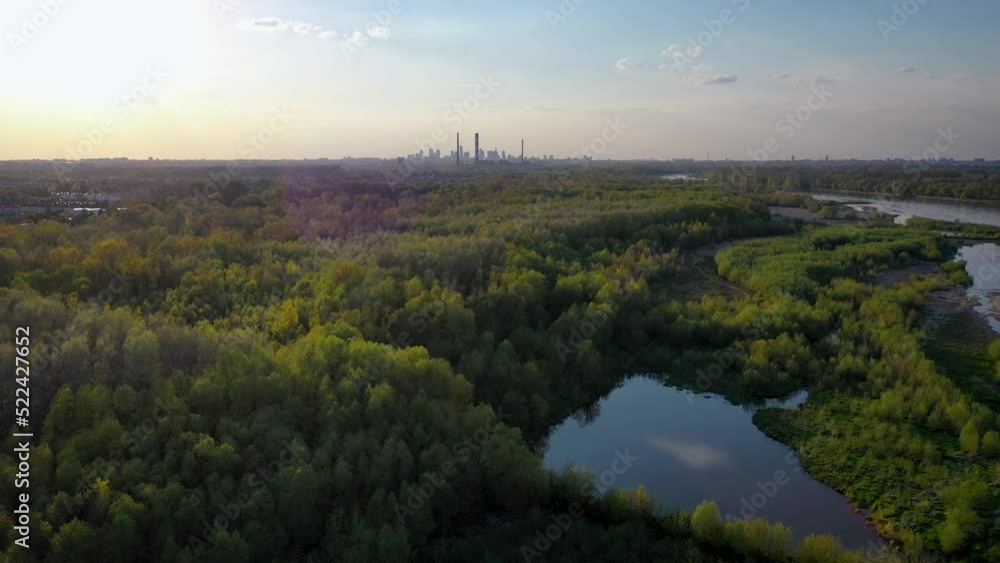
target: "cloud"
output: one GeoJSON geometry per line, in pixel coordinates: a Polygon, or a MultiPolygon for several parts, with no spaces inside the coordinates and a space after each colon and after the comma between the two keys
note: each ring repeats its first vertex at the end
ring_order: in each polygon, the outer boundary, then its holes
{"type": "Polygon", "coordinates": [[[791,81],[796,79],[794,76],[788,73],[779,73],[772,75],[772,78],[782,81],[791,81]]]}
{"type": "Polygon", "coordinates": [[[698,80],[698,84],[706,85],[711,84],[726,84],[736,82],[738,79],[737,75],[729,73],[705,77],[698,80]]]}
{"type": "Polygon", "coordinates": [[[276,32],[286,31],[291,27],[286,22],[276,17],[261,17],[241,22],[239,26],[244,29],[253,31],[276,32]]]}
{"type": "Polygon", "coordinates": [[[352,33],[346,34],[309,22],[287,21],[277,17],[262,17],[240,22],[239,27],[246,30],[269,32],[290,32],[300,36],[314,36],[322,41],[335,40],[340,40],[359,48],[365,48],[371,40],[388,40],[391,34],[391,30],[385,26],[372,25],[368,27],[366,32],[356,30],[352,33]]]}
{"type": "Polygon", "coordinates": [[[355,30],[353,33],[346,37],[345,41],[350,44],[356,47],[360,48],[364,48],[367,44],[369,40],[368,36],[360,31],[355,30]]]}
{"type": "Polygon", "coordinates": [[[909,67],[903,66],[905,67],[899,67],[891,71],[890,74],[895,75],[907,74],[911,74],[917,72],[917,68],[909,67]]]}
{"type": "Polygon", "coordinates": [[[839,81],[835,78],[831,77],[822,75],[818,75],[813,79],[813,84],[821,85],[824,84],[833,84],[839,81]]]}
{"type": "Polygon", "coordinates": [[[737,75],[730,73],[719,73],[710,65],[695,61],[704,53],[704,49],[697,45],[691,45],[686,49],[676,44],[672,44],[660,52],[662,56],[672,59],[673,64],[665,63],[660,64],[657,68],[661,70],[673,69],[686,82],[697,85],[714,84],[725,84],[738,81],[737,75]]]}
{"type": "Polygon", "coordinates": [[[364,48],[369,44],[371,40],[387,40],[390,36],[391,32],[390,28],[372,25],[368,27],[366,32],[356,30],[351,34],[344,36],[344,41],[349,44],[359,49],[364,48]]]}
{"type": "Polygon", "coordinates": [[[676,44],[672,44],[660,52],[662,56],[670,58],[676,58],[680,57],[694,59],[699,58],[704,52],[703,46],[695,45],[691,46],[686,50],[682,47],[676,44]]]}
{"type": "Polygon", "coordinates": [[[304,35],[308,35],[314,31],[317,31],[321,29],[320,27],[310,23],[306,22],[300,22],[292,24],[292,31],[296,34],[306,36],[304,35]]]}
{"type": "Polygon", "coordinates": [[[622,71],[626,71],[630,69],[632,64],[630,59],[627,57],[623,57],[618,60],[615,65],[618,70],[622,71]]]}
{"type": "Polygon", "coordinates": [[[650,445],[673,457],[678,461],[692,469],[703,470],[716,466],[728,466],[732,462],[726,452],[702,443],[689,443],[662,437],[650,436],[647,441],[650,445]]]}
{"type": "Polygon", "coordinates": [[[682,52],[680,45],[672,44],[666,48],[661,52],[662,56],[666,57],[670,57],[674,56],[678,53],[682,52]]]}
{"type": "Polygon", "coordinates": [[[389,28],[380,26],[372,26],[367,29],[367,35],[374,39],[385,40],[389,38],[391,31],[389,28]]]}

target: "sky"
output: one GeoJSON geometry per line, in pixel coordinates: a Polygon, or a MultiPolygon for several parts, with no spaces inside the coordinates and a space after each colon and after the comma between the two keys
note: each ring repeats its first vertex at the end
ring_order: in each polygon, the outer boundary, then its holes
{"type": "Polygon", "coordinates": [[[525,0],[3,0],[0,7],[0,159],[126,157],[239,159],[243,158],[394,157],[425,149],[454,150],[456,131],[468,150],[477,131],[484,147],[519,152],[522,137],[528,154],[589,155],[598,159],[668,158],[730,159],[939,157],[1000,159],[1000,34],[1000,2],[991,0],[525,0]]]}

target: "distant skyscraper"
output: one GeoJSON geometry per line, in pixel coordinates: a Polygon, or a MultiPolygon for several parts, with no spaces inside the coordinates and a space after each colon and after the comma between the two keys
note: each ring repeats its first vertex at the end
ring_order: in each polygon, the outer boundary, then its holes
{"type": "Polygon", "coordinates": [[[456,132],[456,166],[460,168],[461,162],[461,150],[460,137],[460,133],[456,132]]]}
{"type": "Polygon", "coordinates": [[[480,145],[479,132],[475,133],[475,161],[478,163],[480,159],[480,151],[479,147],[480,145]]]}

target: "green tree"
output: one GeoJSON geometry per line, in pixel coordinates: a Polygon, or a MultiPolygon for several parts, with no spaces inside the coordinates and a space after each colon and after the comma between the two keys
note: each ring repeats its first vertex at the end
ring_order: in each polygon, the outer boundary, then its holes
{"type": "Polygon", "coordinates": [[[724,540],[724,528],[718,506],[715,502],[706,501],[698,505],[693,512],[691,518],[691,525],[695,536],[702,540],[714,545],[721,545],[724,540]]]}

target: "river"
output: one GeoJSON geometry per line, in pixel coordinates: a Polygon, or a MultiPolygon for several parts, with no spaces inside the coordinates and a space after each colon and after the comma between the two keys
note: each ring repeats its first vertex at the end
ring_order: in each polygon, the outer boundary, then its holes
{"type": "MultiPolygon", "coordinates": [[[[844,203],[855,209],[867,207],[896,216],[896,223],[902,224],[913,216],[940,220],[996,226],[1000,227],[1000,204],[989,202],[962,202],[922,199],[903,199],[886,197],[854,196],[839,194],[819,193],[812,196],[818,201],[830,201],[844,203]]],[[[973,284],[966,294],[977,301],[975,311],[987,320],[994,331],[1000,333],[1000,247],[992,243],[975,243],[960,247],[957,258],[967,262],[966,270],[973,279],[973,284]]]]}
{"type": "Polygon", "coordinates": [[[697,182],[706,181],[706,178],[693,176],[689,174],[683,173],[675,173],[661,176],[662,179],[671,180],[682,180],[686,182],[697,182]]]}
{"type": "MultiPolygon", "coordinates": [[[[792,449],[765,436],[752,422],[752,409],[734,405],[717,395],[697,394],[669,387],[656,380],[639,376],[629,379],[598,403],[593,420],[585,421],[578,416],[567,419],[550,433],[544,459],[547,467],[559,470],[570,464],[593,471],[603,486],[619,488],[644,485],[665,511],[691,509],[704,500],[716,500],[724,517],[738,519],[758,517],[790,526],[796,540],[810,534],[831,534],[851,549],[882,544],[863,516],[855,511],[843,496],[807,475],[792,449]]],[[[807,398],[803,391],[782,406],[794,409],[807,398]]]]}
{"type": "Polygon", "coordinates": [[[867,207],[896,216],[896,222],[903,225],[911,217],[922,217],[931,219],[996,226],[1000,226],[1000,205],[990,202],[962,202],[943,200],[917,199],[905,199],[871,195],[859,196],[825,193],[818,193],[811,196],[817,201],[827,201],[843,203],[857,210],[867,207]]]}
{"type": "Polygon", "coordinates": [[[1000,247],[993,243],[982,243],[965,246],[959,250],[957,258],[966,261],[966,270],[973,280],[972,286],[967,290],[967,295],[975,299],[977,304],[974,308],[977,313],[984,317],[994,331],[1000,334],[1000,247]]]}

